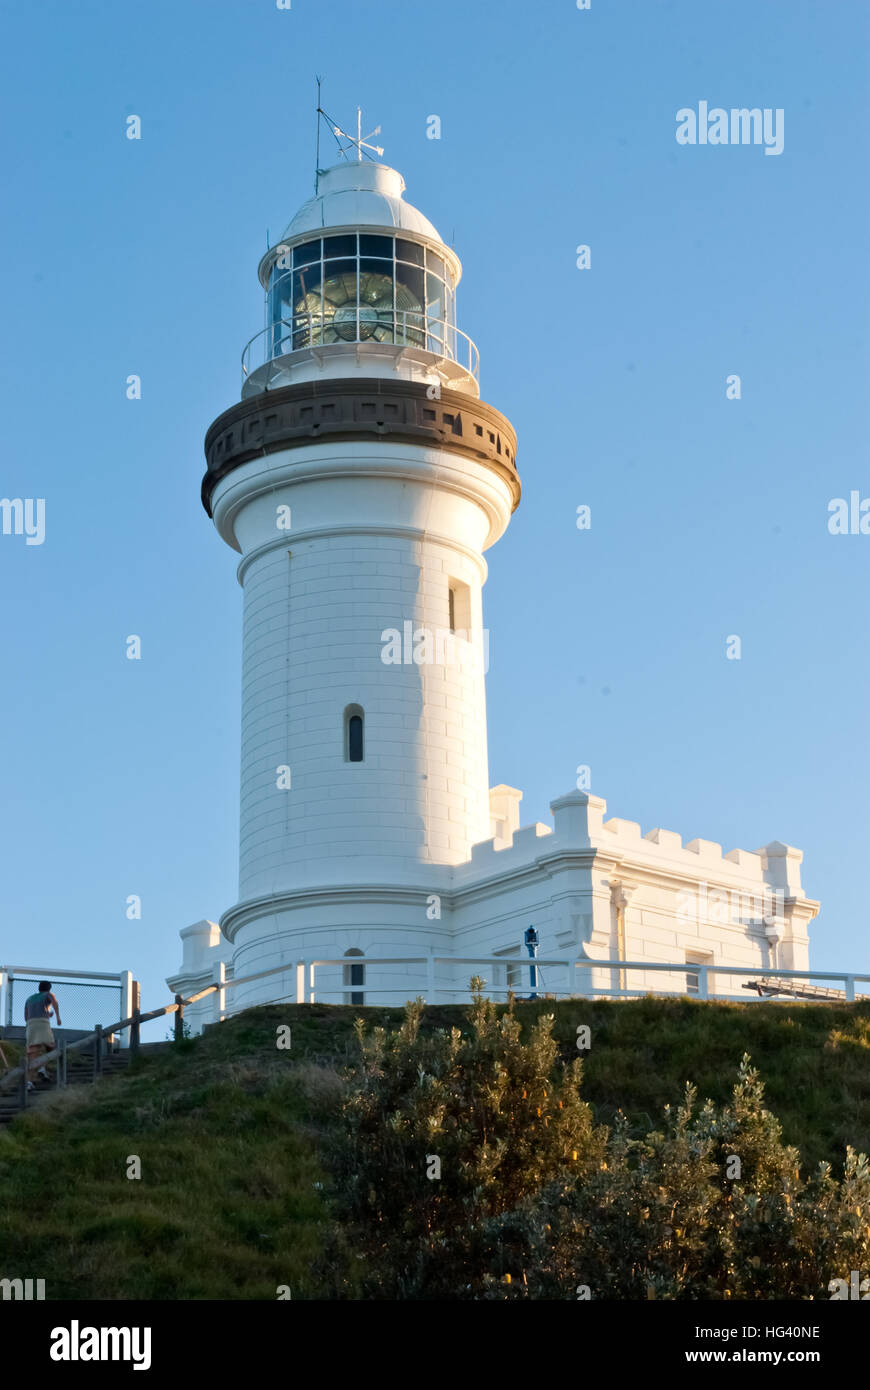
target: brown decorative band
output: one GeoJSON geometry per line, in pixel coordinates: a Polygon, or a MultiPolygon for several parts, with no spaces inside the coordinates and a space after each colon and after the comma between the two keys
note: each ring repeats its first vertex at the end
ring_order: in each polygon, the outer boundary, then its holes
{"type": "Polygon", "coordinates": [[[248,397],[219,416],[209,428],[205,441],[207,468],[202,484],[202,503],[210,517],[212,492],[219,481],[235,468],[252,459],[273,452],[309,445],[321,439],[362,441],[371,438],[438,447],[481,461],[501,474],[512,490],[514,510],[520,500],[520,483],[516,467],[516,436],[507,418],[492,407],[460,392],[442,389],[440,399],[430,399],[425,384],[380,378],[360,379],[349,378],[296,384],[248,397]]]}

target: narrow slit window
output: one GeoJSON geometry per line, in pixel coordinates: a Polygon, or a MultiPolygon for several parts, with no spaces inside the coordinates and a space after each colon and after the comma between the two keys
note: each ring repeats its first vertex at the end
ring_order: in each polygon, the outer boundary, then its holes
{"type": "Polygon", "coordinates": [[[361,707],[357,705],[351,705],[346,708],[344,722],[345,726],[344,735],[345,748],[344,750],[345,762],[364,762],[364,713],[361,707]]]}
{"type": "Polygon", "coordinates": [[[457,579],[448,578],[448,609],[449,629],[451,633],[456,633],[467,640],[471,640],[471,593],[469,585],[457,579]]]}

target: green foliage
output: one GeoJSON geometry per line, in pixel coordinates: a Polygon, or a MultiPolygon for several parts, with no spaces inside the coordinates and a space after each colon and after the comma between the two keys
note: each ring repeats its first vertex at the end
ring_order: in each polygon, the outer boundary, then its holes
{"type": "Polygon", "coordinates": [[[171,1042],[178,1049],[183,1051],[186,1050],[185,1044],[191,1044],[195,1041],[192,1036],[190,1025],[186,1020],[182,1019],[181,1030],[181,1036],[178,1038],[174,1024],[171,1030],[165,1034],[165,1040],[171,1042]]]}
{"type": "Polygon", "coordinates": [[[579,1097],[581,1062],[558,1066],[552,1015],[538,1017],[525,1044],[512,1002],[500,1016],[475,979],[468,1035],[455,1028],[421,1033],[422,1002],[407,1004],[403,1026],[395,1033],[357,1023],[360,1060],[352,1074],[340,1128],[330,1161],[335,1180],[338,1226],[328,1260],[338,1294],[348,1292],[345,1268],[356,1266],[360,1293],[366,1297],[403,1299],[475,1296],[482,1289],[491,1251],[484,1224],[512,1208],[553,1180],[590,1171],[601,1162],[606,1132],[594,1129],[591,1110],[579,1097]],[[440,1176],[430,1176],[433,1158],[440,1162],[440,1176]]]}
{"type": "MultiPolygon", "coordinates": [[[[596,1298],[828,1298],[830,1280],[870,1274],[867,1160],[848,1150],[870,1149],[870,1005],[724,1004],[682,999],[519,1001],[509,1009],[483,1003],[418,1008],[407,1044],[396,1045],[404,1011],[368,1006],[362,1052],[350,1006],[280,1004],[252,1008],[187,1043],[142,1056],[119,1077],[50,1096],[0,1132],[0,1243],[6,1273],[39,1269],[49,1299],[274,1299],[277,1285],[291,1285],[293,1299],[376,1297],[575,1299],[583,1283],[596,1298]],[[580,1092],[575,1029],[591,1027],[580,1092]],[[765,1077],[765,1096],[747,1063],[734,1091],[741,1056],[748,1050],[765,1077]],[[333,1204],[344,1226],[323,1259],[333,1204]],[[292,1024],[293,1051],[276,1051],[276,1029],[292,1024]],[[442,1178],[428,1179],[426,1154],[442,1157],[442,1178]],[[127,1178],[129,1154],[142,1157],[142,1181],[127,1178]],[[570,1162],[552,1140],[580,1141],[570,1162]],[[741,1178],[728,1178],[729,1155],[741,1157],[741,1178]],[[671,1111],[689,1076],[697,1089],[671,1111]],[[339,1074],[350,1062],[356,1071],[348,1087],[339,1074]],[[539,1062],[527,1056],[539,1029],[539,1062]],[[334,1155],[334,1204],[326,1163],[334,1155]],[[353,1165],[367,1163],[366,1188],[353,1165]]],[[[23,1048],[3,1042],[12,1064],[23,1048]]]]}
{"type": "Polygon", "coordinates": [[[559,1064],[551,1015],[537,1015],[525,1042],[512,1004],[501,1014],[476,984],[469,1029],[421,1033],[422,1004],[409,1005],[399,1031],[357,1026],[361,1060],[351,1074],[337,1141],[331,1157],[337,1226],[325,1263],[334,1296],[400,1299],[574,1299],[586,1292],[595,1299],[827,1299],[830,1281],[870,1267],[870,1165],[849,1148],[841,1181],[824,1162],[808,1180],[801,1177],[798,1149],[783,1144],[780,1123],[765,1107],[762,1080],[744,1054],[729,1102],[698,1105],[696,1087],[687,1085],[680,1105],[665,1107],[662,1127],[641,1135],[619,1111],[611,1131],[595,1126],[591,1109],[580,1097],[581,1063],[559,1064]],[[440,1178],[426,1173],[431,1158],[440,1159],[440,1178]]]}
{"type": "Polygon", "coordinates": [[[870,1249],[870,1168],[865,1157],[848,1148],[843,1181],[835,1182],[828,1164],[822,1164],[807,1182],[801,1178],[797,1149],[782,1145],[780,1123],[764,1107],[764,1085],[744,1055],[730,1103],[720,1108],[709,1101],[698,1111],[695,1088],[687,1085],[684,1101],[676,1110],[667,1107],[662,1131],[631,1139],[624,1117],[619,1117],[608,1145],[607,1165],[586,1182],[553,1184],[504,1221],[500,1259],[488,1283],[488,1296],[574,1299],[583,1285],[593,1298],[640,1299],[827,1299],[829,1281],[869,1267],[870,1249]],[[501,1280],[506,1232],[511,1238],[511,1283],[501,1280]]]}

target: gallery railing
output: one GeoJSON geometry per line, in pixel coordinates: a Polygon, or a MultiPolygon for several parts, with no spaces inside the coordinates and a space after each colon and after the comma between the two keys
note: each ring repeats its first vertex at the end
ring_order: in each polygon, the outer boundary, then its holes
{"type": "Polygon", "coordinates": [[[479,380],[479,353],[474,341],[449,321],[430,317],[420,312],[376,309],[359,304],[329,313],[305,313],[275,322],[252,337],[242,352],[242,382],[276,359],[304,349],[353,344],[381,344],[419,348],[455,363],[475,379],[479,380]]]}

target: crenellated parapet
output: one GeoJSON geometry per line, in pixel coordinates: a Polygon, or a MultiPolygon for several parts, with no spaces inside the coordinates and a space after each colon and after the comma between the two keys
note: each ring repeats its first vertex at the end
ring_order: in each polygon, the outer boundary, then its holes
{"type": "Polygon", "coordinates": [[[780,890],[788,897],[805,897],[799,876],[803,852],[776,840],[754,852],[738,848],[726,852],[720,843],[696,837],[684,845],[681,834],[657,826],[643,833],[640,823],[616,817],[604,820],[607,804],[603,798],[581,791],[571,792],[551,802],[554,828],[540,822],[519,828],[519,802],[523,793],[514,788],[499,786],[490,792],[492,818],[498,834],[473,846],[469,868],[479,872],[498,862],[499,872],[506,866],[505,855],[518,860],[563,849],[594,850],[618,860],[627,857],[647,865],[651,871],[676,872],[685,877],[702,879],[713,873],[717,877],[780,890]]]}
{"type": "Polygon", "coordinates": [[[530,903],[535,900],[534,884],[547,885],[557,943],[574,943],[587,958],[697,959],[738,964],[779,961],[783,968],[803,969],[808,962],[807,922],[817,914],[818,904],[806,897],[800,882],[801,851],[776,840],[754,852],[738,848],[726,851],[716,842],[696,837],[684,844],[681,834],[657,826],[644,833],[640,823],[607,815],[607,801],[588,792],[572,791],[552,802],[553,828],[539,822],[519,829],[519,790],[501,786],[491,792],[494,837],[473,847],[470,861],[453,869],[453,888],[460,898],[522,885],[530,903]]]}
{"type": "Polygon", "coordinates": [[[717,842],[696,838],[684,844],[678,832],[655,827],[643,833],[639,823],[615,817],[604,820],[607,804],[603,798],[581,791],[574,791],[552,801],[556,839],[582,847],[592,847],[615,857],[628,856],[648,865],[651,870],[676,871],[691,878],[704,878],[715,872],[716,877],[782,890],[788,897],[805,897],[800,880],[801,851],[776,840],[754,852],[738,848],[727,851],[717,842]]]}

